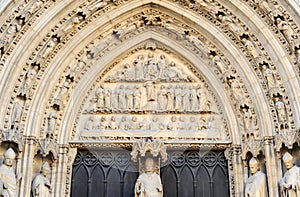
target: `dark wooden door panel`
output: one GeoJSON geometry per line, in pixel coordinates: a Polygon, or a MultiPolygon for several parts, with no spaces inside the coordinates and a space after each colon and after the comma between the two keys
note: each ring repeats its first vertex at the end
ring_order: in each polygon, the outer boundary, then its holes
{"type": "MultiPolygon", "coordinates": [[[[204,153],[192,150],[193,151],[168,151],[169,158],[168,162],[162,164],[161,171],[161,176],[163,187],[164,197],[229,197],[228,167],[223,152],[219,151],[211,151],[204,153]]],[[[125,150],[100,150],[91,152],[87,151],[79,151],[74,163],[73,168],[71,197],[134,197],[134,187],[138,174],[138,165],[130,161],[130,152],[125,150]]]]}

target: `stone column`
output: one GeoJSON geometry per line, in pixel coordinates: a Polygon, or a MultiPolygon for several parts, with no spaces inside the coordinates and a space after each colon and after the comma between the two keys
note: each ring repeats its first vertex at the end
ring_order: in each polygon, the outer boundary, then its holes
{"type": "Polygon", "coordinates": [[[53,169],[56,171],[53,174],[53,184],[55,189],[53,192],[53,196],[70,196],[70,192],[72,173],[72,167],[74,160],[76,156],[77,150],[76,148],[70,148],[69,145],[60,145],[59,148],[59,153],[57,162],[53,169]]]}
{"type": "Polygon", "coordinates": [[[265,152],[266,166],[268,182],[269,194],[269,196],[279,196],[278,189],[278,179],[277,168],[278,170],[276,163],[277,165],[277,160],[275,156],[274,145],[274,141],[273,136],[265,136],[264,139],[264,146],[265,152]]]}
{"type": "Polygon", "coordinates": [[[230,191],[231,194],[235,194],[235,196],[243,196],[244,179],[243,178],[243,167],[241,157],[241,146],[239,145],[232,145],[231,147],[226,150],[225,154],[228,160],[229,175],[230,191]]]}
{"type": "Polygon", "coordinates": [[[35,137],[27,136],[25,139],[24,151],[23,154],[22,173],[21,185],[19,193],[19,196],[30,196],[32,179],[33,179],[33,160],[35,153],[36,143],[36,139],[35,137]]]}
{"type": "Polygon", "coordinates": [[[57,163],[56,168],[52,168],[56,171],[52,174],[54,175],[53,182],[54,190],[52,196],[65,196],[66,179],[67,173],[67,168],[68,156],[67,154],[69,149],[68,145],[60,145],[59,147],[58,160],[56,161],[57,163]]]}

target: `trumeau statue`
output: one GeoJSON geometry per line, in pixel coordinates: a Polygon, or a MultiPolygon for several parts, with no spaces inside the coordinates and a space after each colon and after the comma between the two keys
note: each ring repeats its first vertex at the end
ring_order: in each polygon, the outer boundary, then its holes
{"type": "Polygon", "coordinates": [[[145,169],[143,173],[139,176],[136,182],[135,189],[135,197],[162,197],[163,195],[163,189],[160,177],[155,171],[154,166],[155,166],[154,161],[152,158],[146,158],[145,165],[145,169]]]}
{"type": "Polygon", "coordinates": [[[283,157],[283,161],[287,170],[284,174],[284,175],[281,181],[280,182],[281,191],[283,196],[286,197],[299,197],[300,195],[300,167],[299,167],[295,165],[293,156],[287,152],[286,152],[283,157]]]}
{"type": "Polygon", "coordinates": [[[42,165],[40,172],[33,180],[32,183],[32,193],[33,197],[50,197],[51,195],[51,185],[49,180],[47,177],[47,175],[50,171],[51,170],[49,165],[48,162],[44,162],[42,165]]]}
{"type": "Polygon", "coordinates": [[[253,158],[251,158],[251,159],[249,162],[250,170],[252,175],[249,177],[246,183],[245,190],[245,197],[266,197],[268,196],[267,192],[267,188],[266,175],[262,172],[260,171],[259,166],[259,162],[257,159],[253,158]]]}
{"type": "Polygon", "coordinates": [[[12,148],[10,148],[5,152],[4,156],[4,160],[3,163],[0,167],[0,192],[1,196],[8,197],[17,197],[18,193],[17,188],[17,184],[21,177],[21,176],[15,174],[15,171],[13,167],[13,163],[16,157],[16,155],[12,148]]]}

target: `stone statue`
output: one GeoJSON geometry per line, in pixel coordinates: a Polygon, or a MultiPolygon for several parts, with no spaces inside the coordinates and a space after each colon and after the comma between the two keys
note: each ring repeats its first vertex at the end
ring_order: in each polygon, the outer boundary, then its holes
{"type": "Polygon", "coordinates": [[[274,101],[275,99],[275,108],[277,113],[278,119],[279,122],[282,123],[288,120],[287,119],[286,107],[283,101],[281,100],[280,99],[280,98],[275,96],[274,101]]]}
{"type": "Polygon", "coordinates": [[[245,192],[245,197],[267,197],[267,188],[266,175],[262,172],[260,171],[259,166],[259,162],[257,159],[253,158],[251,158],[251,159],[249,162],[250,170],[252,175],[249,177],[246,183],[245,192]]]}
{"type": "Polygon", "coordinates": [[[254,0],[254,1],[266,14],[270,14],[272,11],[272,9],[269,4],[266,0],[254,0]]]}
{"type": "Polygon", "coordinates": [[[128,87],[125,89],[125,95],[126,105],[126,109],[130,111],[133,109],[133,92],[130,86],[126,86],[128,87]]]}
{"type": "Polygon", "coordinates": [[[157,100],[159,108],[159,110],[164,111],[166,110],[167,102],[167,91],[164,85],[161,85],[160,89],[157,96],[157,100]]]}
{"type": "Polygon", "coordinates": [[[140,110],[141,106],[141,100],[142,94],[140,88],[137,86],[135,86],[133,94],[133,101],[134,109],[136,110],[140,110]]]}
{"type": "Polygon", "coordinates": [[[289,22],[287,22],[283,20],[279,17],[276,18],[276,23],[278,28],[283,34],[289,43],[291,43],[293,39],[295,39],[297,37],[296,34],[292,28],[288,23],[289,22]]]}
{"type": "Polygon", "coordinates": [[[243,38],[242,41],[244,44],[250,55],[255,59],[259,58],[261,54],[260,53],[258,50],[255,46],[253,42],[249,39],[243,38]]]}
{"type": "Polygon", "coordinates": [[[283,161],[287,169],[287,171],[285,172],[283,177],[280,183],[282,195],[285,197],[299,197],[300,195],[300,167],[299,167],[295,165],[293,156],[287,152],[283,155],[283,161]]]}
{"type": "Polygon", "coordinates": [[[42,165],[41,169],[40,174],[39,174],[33,179],[32,186],[32,193],[33,197],[50,197],[51,195],[51,185],[49,180],[47,177],[47,175],[50,171],[51,170],[49,165],[48,162],[44,162],[42,165]]]}
{"type": "Polygon", "coordinates": [[[174,90],[172,86],[173,85],[169,85],[167,91],[167,110],[169,111],[173,111],[174,109],[174,90]]]}
{"type": "Polygon", "coordinates": [[[103,109],[104,107],[104,103],[105,97],[103,84],[101,84],[97,89],[95,93],[95,95],[97,99],[97,109],[103,109]]]}
{"type": "Polygon", "coordinates": [[[163,195],[163,190],[160,177],[155,171],[154,166],[154,160],[151,158],[147,158],[145,162],[145,170],[138,178],[135,187],[135,197],[162,197],[163,195]]]}
{"type": "Polygon", "coordinates": [[[105,100],[103,101],[105,101],[104,106],[105,104],[105,109],[108,110],[112,109],[111,108],[111,92],[110,88],[106,87],[104,90],[104,92],[105,98],[104,96],[105,100]]]}
{"type": "Polygon", "coordinates": [[[31,87],[32,83],[35,79],[35,75],[36,76],[39,69],[38,70],[38,66],[34,66],[33,68],[27,71],[27,72],[20,88],[20,94],[21,96],[25,96],[28,92],[31,87]]]}
{"type": "Polygon", "coordinates": [[[17,184],[21,177],[21,176],[15,174],[15,171],[13,167],[13,163],[16,157],[16,155],[12,148],[10,148],[5,152],[4,156],[4,160],[3,163],[0,167],[0,192],[1,196],[8,197],[17,197],[17,184]]]}

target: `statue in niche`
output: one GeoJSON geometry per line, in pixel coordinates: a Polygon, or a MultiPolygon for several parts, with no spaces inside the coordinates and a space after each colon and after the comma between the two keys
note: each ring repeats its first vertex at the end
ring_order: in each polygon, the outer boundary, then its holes
{"type": "Polygon", "coordinates": [[[112,109],[111,108],[111,91],[109,87],[106,87],[104,90],[104,96],[105,94],[104,99],[104,105],[106,110],[112,109]]]}
{"type": "Polygon", "coordinates": [[[228,78],[227,77],[228,83],[231,88],[232,95],[236,102],[242,102],[243,100],[243,95],[244,93],[239,81],[233,76],[232,78],[232,76],[228,78]]]}
{"type": "Polygon", "coordinates": [[[283,196],[286,197],[296,197],[300,196],[300,167],[296,166],[294,160],[293,156],[287,152],[283,155],[283,161],[287,170],[284,174],[284,175],[281,181],[280,182],[281,191],[283,196]]]}
{"type": "Polygon", "coordinates": [[[81,13],[82,11],[82,13],[85,17],[86,18],[90,17],[94,12],[103,8],[107,5],[108,5],[107,0],[102,0],[100,1],[95,1],[89,5],[82,8],[81,13]]]}
{"type": "Polygon", "coordinates": [[[213,65],[215,65],[219,72],[223,74],[226,74],[230,69],[229,65],[228,65],[224,62],[222,60],[218,55],[212,55],[212,54],[208,57],[210,57],[213,65]]]}
{"type": "Polygon", "coordinates": [[[243,107],[241,107],[241,108],[243,115],[243,125],[245,132],[246,133],[250,133],[254,131],[255,130],[254,125],[254,121],[252,116],[249,110],[249,107],[247,106],[243,107]]]}
{"type": "Polygon", "coordinates": [[[254,4],[255,2],[266,14],[270,14],[272,11],[272,9],[269,4],[266,0],[254,0],[254,4]]]}
{"type": "Polygon", "coordinates": [[[187,112],[189,110],[190,106],[189,103],[190,105],[189,98],[189,90],[187,85],[183,85],[182,88],[182,97],[183,107],[182,105],[183,111],[187,112]]]}
{"type": "Polygon", "coordinates": [[[32,193],[33,197],[48,197],[52,196],[51,194],[52,190],[50,181],[47,177],[48,173],[52,170],[51,169],[48,163],[49,162],[44,162],[42,165],[40,172],[33,180],[32,183],[32,193]]]}
{"type": "Polygon", "coordinates": [[[167,125],[167,130],[169,130],[173,131],[179,129],[177,128],[178,126],[177,117],[176,116],[172,116],[171,119],[171,120],[167,125]]]}
{"type": "Polygon", "coordinates": [[[11,125],[14,125],[14,129],[18,129],[16,127],[18,126],[21,120],[22,112],[23,108],[23,104],[24,105],[22,101],[18,100],[17,99],[14,103],[12,111],[11,120],[11,125]]]}
{"type": "Polygon", "coordinates": [[[135,86],[134,89],[133,95],[133,99],[134,109],[136,110],[140,110],[141,108],[141,103],[142,93],[139,86],[135,86]]]}
{"type": "Polygon", "coordinates": [[[254,44],[250,39],[242,38],[242,42],[243,42],[246,48],[249,53],[254,59],[258,59],[261,55],[257,48],[256,48],[254,44]]]}
{"type": "Polygon", "coordinates": [[[159,89],[157,99],[159,110],[161,111],[165,111],[167,106],[167,91],[164,85],[161,85],[160,90],[159,89]]]}
{"type": "Polygon", "coordinates": [[[97,88],[97,89],[95,93],[95,94],[97,101],[97,106],[96,104],[97,109],[101,109],[100,110],[104,108],[104,101],[105,97],[104,92],[104,88],[102,84],[97,88]]]}
{"type": "Polygon", "coordinates": [[[295,32],[292,28],[288,23],[289,22],[287,22],[280,17],[277,17],[276,20],[276,24],[279,30],[282,32],[289,44],[291,44],[293,40],[297,38],[297,36],[295,32]]]}
{"type": "Polygon", "coordinates": [[[43,4],[43,1],[41,0],[35,0],[28,9],[24,11],[21,15],[21,18],[23,18],[24,22],[27,22],[30,17],[37,11],[40,9],[43,4]]]}
{"type": "Polygon", "coordinates": [[[60,29],[57,34],[57,37],[61,37],[60,38],[65,36],[68,32],[70,30],[74,27],[80,23],[80,20],[82,17],[75,16],[73,17],[66,22],[65,25],[61,28],[60,29]]]}
{"type": "Polygon", "coordinates": [[[21,25],[19,23],[13,22],[9,25],[9,26],[5,35],[5,36],[4,40],[8,43],[11,43],[12,41],[20,30],[21,29],[21,25]]]}
{"type": "Polygon", "coordinates": [[[249,160],[249,165],[251,173],[251,175],[247,180],[245,188],[245,197],[267,197],[267,187],[266,176],[264,173],[260,171],[259,165],[259,161],[255,158],[252,157],[250,161],[249,160]]]}
{"type": "Polygon", "coordinates": [[[125,95],[126,105],[126,109],[130,111],[131,110],[133,109],[133,92],[130,86],[127,86],[126,90],[125,88],[125,95]]]}
{"type": "Polygon", "coordinates": [[[37,64],[41,64],[44,59],[47,58],[47,57],[54,49],[56,45],[56,41],[55,43],[51,38],[50,40],[48,40],[46,44],[41,50],[37,56],[35,60],[35,61],[37,64]]]}
{"type": "Polygon", "coordinates": [[[174,93],[173,86],[171,85],[169,85],[167,91],[167,111],[173,111],[174,109],[174,93]]]}
{"type": "Polygon", "coordinates": [[[275,76],[275,72],[271,69],[268,67],[266,63],[265,63],[261,65],[262,73],[267,82],[267,84],[269,88],[273,88],[277,86],[277,82],[275,76]]]}
{"type": "Polygon", "coordinates": [[[113,116],[111,118],[108,126],[110,130],[117,130],[118,128],[118,124],[116,122],[116,118],[117,117],[113,116]]]}
{"type": "Polygon", "coordinates": [[[147,100],[150,101],[155,101],[156,99],[156,87],[153,81],[148,81],[144,83],[144,86],[146,89],[147,100]]]}
{"type": "Polygon", "coordinates": [[[47,134],[53,134],[55,130],[56,121],[57,117],[55,112],[51,112],[48,117],[47,120],[47,134]]]}
{"type": "Polygon", "coordinates": [[[17,194],[17,184],[20,180],[22,176],[23,175],[16,175],[13,167],[13,163],[16,157],[16,155],[12,148],[10,148],[5,152],[4,157],[3,163],[0,167],[0,195],[6,197],[15,197],[19,196],[17,194]]]}
{"type": "Polygon", "coordinates": [[[138,56],[134,61],[133,63],[135,68],[135,78],[137,81],[141,81],[143,79],[144,73],[144,56],[142,55],[138,55],[138,56]]]}
{"type": "Polygon", "coordinates": [[[135,187],[135,197],[162,197],[163,195],[163,188],[161,182],[160,176],[155,172],[155,163],[153,159],[154,158],[146,158],[145,165],[145,169],[143,173],[138,177],[135,187]]]}
{"type": "Polygon", "coordinates": [[[217,19],[221,22],[222,26],[229,28],[229,29],[234,35],[238,37],[238,36],[243,35],[241,34],[245,31],[244,30],[241,26],[237,25],[237,20],[236,20],[230,16],[226,16],[225,13],[221,12],[220,11],[217,15],[217,19]]]}
{"type": "Polygon", "coordinates": [[[146,60],[145,66],[146,70],[145,68],[145,78],[151,80],[156,79],[158,75],[158,71],[157,62],[154,56],[154,53],[153,52],[149,52],[147,62],[146,60]]]}
{"type": "Polygon", "coordinates": [[[178,111],[182,111],[182,89],[178,83],[175,87],[174,93],[175,99],[175,110],[178,111]]]}
{"type": "Polygon", "coordinates": [[[198,107],[197,103],[198,105],[197,99],[197,95],[196,90],[194,86],[190,86],[189,89],[189,99],[190,107],[189,111],[191,111],[192,112],[197,110],[197,105],[198,107]]]}
{"type": "Polygon", "coordinates": [[[27,72],[24,79],[22,85],[21,83],[20,92],[20,96],[25,96],[28,91],[30,90],[32,83],[35,79],[36,76],[39,69],[39,67],[38,66],[34,66],[34,67],[27,71],[27,72]]]}
{"type": "Polygon", "coordinates": [[[281,123],[283,123],[287,121],[287,116],[285,103],[283,101],[279,96],[275,96],[274,99],[276,112],[277,112],[278,121],[281,123]]]}
{"type": "Polygon", "coordinates": [[[58,105],[59,106],[63,104],[66,99],[66,97],[70,88],[71,88],[71,84],[72,80],[68,78],[67,78],[60,88],[60,89],[55,99],[54,100],[54,104],[58,105]]]}

